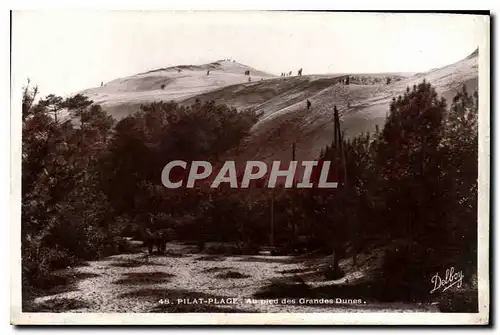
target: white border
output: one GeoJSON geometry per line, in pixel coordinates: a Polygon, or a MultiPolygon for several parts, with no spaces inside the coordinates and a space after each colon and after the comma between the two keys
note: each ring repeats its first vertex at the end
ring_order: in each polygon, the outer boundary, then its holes
{"type": "MultiPolygon", "coordinates": [[[[490,173],[489,169],[490,155],[489,147],[490,143],[490,79],[489,18],[485,17],[487,24],[485,28],[485,39],[479,47],[479,93],[480,97],[479,128],[479,169],[478,190],[479,194],[478,215],[478,243],[479,313],[475,314],[457,313],[336,313],[294,314],[289,313],[249,314],[232,313],[226,314],[183,314],[121,313],[117,314],[99,313],[22,313],[20,303],[21,268],[20,263],[20,176],[21,132],[20,107],[20,92],[14,90],[12,94],[11,129],[11,207],[11,227],[10,231],[11,253],[10,261],[11,275],[11,324],[110,324],[120,325],[187,324],[301,324],[314,325],[351,324],[385,324],[396,325],[419,324],[423,325],[436,324],[486,324],[489,319],[489,185],[490,173]]],[[[127,1],[114,8],[136,8],[127,1]]],[[[147,4],[141,3],[141,9],[152,9],[147,4]]],[[[315,9],[327,8],[317,5],[315,9]]],[[[214,5],[210,8],[221,8],[214,5]]],[[[432,6],[433,10],[440,7],[432,6]]],[[[85,3],[92,5],[93,1],[85,3]]],[[[267,7],[267,9],[280,7],[267,7]]]]}

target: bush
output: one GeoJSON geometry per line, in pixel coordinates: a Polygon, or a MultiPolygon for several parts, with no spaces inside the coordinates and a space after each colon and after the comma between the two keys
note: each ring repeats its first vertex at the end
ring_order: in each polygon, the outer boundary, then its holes
{"type": "Polygon", "coordinates": [[[211,243],[206,246],[201,252],[212,255],[223,255],[227,256],[234,255],[253,255],[257,254],[260,248],[257,244],[250,242],[246,242],[242,243],[211,243]]]}
{"type": "Polygon", "coordinates": [[[381,293],[379,298],[389,301],[425,301],[429,299],[432,288],[431,277],[438,271],[442,269],[442,265],[436,263],[434,254],[426,249],[426,247],[419,244],[405,241],[402,241],[388,249],[383,257],[381,267],[375,277],[375,281],[377,285],[378,289],[381,293]]]}
{"type": "Polygon", "coordinates": [[[32,286],[36,288],[46,288],[54,283],[54,278],[51,274],[51,270],[59,268],[65,268],[79,263],[79,260],[66,251],[52,247],[40,247],[40,244],[36,243],[25,243],[28,245],[23,245],[22,260],[22,276],[23,288],[32,286]]]}

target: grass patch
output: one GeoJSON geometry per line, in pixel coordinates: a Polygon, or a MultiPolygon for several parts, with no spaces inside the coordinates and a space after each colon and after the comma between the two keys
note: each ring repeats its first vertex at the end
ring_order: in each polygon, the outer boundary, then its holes
{"type": "Polygon", "coordinates": [[[174,276],[174,275],[163,272],[143,272],[139,273],[128,273],[124,274],[124,278],[119,279],[112,283],[115,283],[113,284],[128,285],[152,284],[167,282],[166,281],[170,278],[174,276]]]}
{"type": "Polygon", "coordinates": [[[164,255],[169,257],[176,258],[188,257],[189,255],[184,254],[177,252],[170,251],[166,250],[164,255]]]}
{"type": "Polygon", "coordinates": [[[44,279],[39,287],[42,292],[47,293],[44,295],[50,295],[58,293],[61,288],[76,284],[79,281],[85,279],[97,277],[100,276],[97,274],[84,272],[70,271],[59,271],[58,273],[54,273],[44,279]]]}
{"type": "Polygon", "coordinates": [[[235,271],[229,271],[227,272],[222,274],[218,274],[216,277],[216,278],[225,279],[237,279],[244,278],[248,278],[251,276],[235,271]]]}
{"type": "Polygon", "coordinates": [[[77,281],[78,281],[91,278],[99,277],[100,275],[94,273],[82,272],[76,272],[71,275],[72,280],[77,281]]]}
{"type": "Polygon", "coordinates": [[[226,256],[241,255],[253,255],[258,254],[259,250],[258,246],[248,243],[243,244],[225,243],[212,243],[207,244],[203,250],[203,253],[211,255],[222,255],[226,256]]]}
{"type": "Polygon", "coordinates": [[[40,285],[36,288],[30,287],[23,287],[22,298],[22,310],[24,312],[32,306],[32,300],[39,297],[54,295],[78,290],[77,283],[81,280],[100,276],[98,274],[72,271],[64,271],[66,270],[54,273],[44,278],[40,281],[40,285]]]}
{"type": "Polygon", "coordinates": [[[110,266],[117,267],[130,268],[134,268],[143,266],[148,265],[158,265],[160,264],[154,262],[143,260],[132,259],[128,260],[123,260],[114,262],[110,264],[110,266]]]}
{"type": "Polygon", "coordinates": [[[55,298],[43,302],[39,304],[30,304],[25,310],[23,307],[23,312],[38,312],[59,313],[85,308],[89,308],[90,306],[88,302],[79,299],[59,298],[55,298]]]}

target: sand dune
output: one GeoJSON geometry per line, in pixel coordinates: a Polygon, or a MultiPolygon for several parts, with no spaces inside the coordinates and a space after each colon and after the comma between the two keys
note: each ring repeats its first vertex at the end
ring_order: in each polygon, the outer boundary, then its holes
{"type": "Polygon", "coordinates": [[[470,92],[477,89],[478,68],[476,51],[463,60],[441,68],[408,76],[397,74],[348,74],[351,78],[351,85],[344,85],[339,82],[347,74],[330,74],[281,77],[262,72],[242,64],[230,61],[220,61],[203,65],[185,65],[155,70],[125,78],[117,79],[97,88],[89,89],[82,92],[101,105],[118,120],[138,110],[141,104],[156,101],[177,101],[184,104],[192,103],[196,98],[202,101],[211,100],[227,104],[240,110],[251,109],[261,114],[260,120],[253,128],[250,136],[238,153],[238,159],[286,160],[291,157],[290,150],[293,140],[297,145],[297,159],[303,160],[316,158],[322,148],[330,142],[333,136],[333,109],[336,105],[341,115],[342,128],[346,136],[354,136],[363,132],[373,131],[376,125],[382,126],[392,98],[404,93],[407,87],[420,83],[424,79],[434,85],[439,93],[449,100],[465,85],[470,92]],[[312,110],[306,110],[306,98],[312,102],[312,110]],[[386,78],[391,76],[391,84],[387,85],[386,78]],[[250,76],[243,74],[250,69],[250,76]]]}

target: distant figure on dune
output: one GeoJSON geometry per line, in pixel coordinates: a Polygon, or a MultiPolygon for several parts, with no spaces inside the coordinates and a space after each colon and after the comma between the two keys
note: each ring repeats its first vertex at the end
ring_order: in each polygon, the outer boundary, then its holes
{"type": "Polygon", "coordinates": [[[298,76],[301,76],[302,74],[302,68],[298,70],[298,76]]]}
{"type": "Polygon", "coordinates": [[[251,82],[251,77],[248,77],[248,82],[251,82]]]}
{"type": "Polygon", "coordinates": [[[207,70],[207,75],[206,73],[207,77],[210,73],[210,70],[207,70]]]}
{"type": "Polygon", "coordinates": [[[291,76],[292,75],[292,71],[289,71],[289,74],[287,75],[291,76]]]}
{"type": "Polygon", "coordinates": [[[101,80],[101,86],[100,84],[101,88],[103,86],[103,82],[101,80]]]}
{"type": "Polygon", "coordinates": [[[307,109],[308,111],[311,107],[311,103],[308,99],[306,101],[307,105],[307,109]]]}

